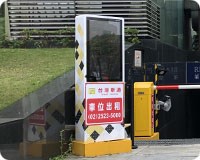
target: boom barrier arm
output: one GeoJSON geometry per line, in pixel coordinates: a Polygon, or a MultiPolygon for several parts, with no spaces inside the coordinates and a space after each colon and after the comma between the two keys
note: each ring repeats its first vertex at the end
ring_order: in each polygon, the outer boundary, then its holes
{"type": "Polygon", "coordinates": [[[190,89],[200,89],[200,85],[159,85],[155,86],[154,84],[153,89],[156,90],[175,90],[190,89]]]}

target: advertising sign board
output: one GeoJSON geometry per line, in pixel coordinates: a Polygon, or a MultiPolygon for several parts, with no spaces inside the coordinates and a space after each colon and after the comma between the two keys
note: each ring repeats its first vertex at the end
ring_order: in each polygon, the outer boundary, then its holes
{"type": "Polygon", "coordinates": [[[99,124],[116,123],[122,123],[123,121],[123,117],[124,97],[124,83],[120,82],[115,82],[111,83],[107,82],[109,83],[86,83],[85,88],[86,93],[85,94],[86,99],[85,104],[86,102],[85,115],[85,119],[86,125],[95,125],[99,124]]]}
{"type": "Polygon", "coordinates": [[[38,125],[45,125],[45,110],[46,109],[42,108],[38,110],[32,114],[29,118],[29,124],[38,125]]]}

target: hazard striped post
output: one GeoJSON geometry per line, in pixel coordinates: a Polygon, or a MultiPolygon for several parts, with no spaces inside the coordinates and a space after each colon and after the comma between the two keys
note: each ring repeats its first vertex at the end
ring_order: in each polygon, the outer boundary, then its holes
{"type": "MultiPolygon", "coordinates": [[[[158,120],[159,114],[159,110],[155,110],[154,113],[154,124],[155,126],[154,127],[156,133],[158,131],[159,119],[158,120]]],[[[158,64],[155,64],[154,67],[155,74],[154,79],[154,85],[158,85],[158,80],[159,76],[156,71],[158,68],[158,64]]],[[[158,90],[155,90],[154,93],[154,101],[157,105],[158,101],[158,90]]]]}
{"type": "Polygon", "coordinates": [[[158,86],[154,85],[154,90],[183,90],[196,89],[200,89],[200,85],[156,85],[158,86]]]}

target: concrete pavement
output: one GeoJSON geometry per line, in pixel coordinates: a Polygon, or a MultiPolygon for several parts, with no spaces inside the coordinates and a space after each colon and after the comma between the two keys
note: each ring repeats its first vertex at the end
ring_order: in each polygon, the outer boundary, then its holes
{"type": "MultiPolygon", "coordinates": [[[[72,155],[70,155],[65,159],[68,160],[200,160],[200,139],[172,139],[168,140],[148,141],[136,141],[135,143],[138,147],[137,149],[133,149],[131,152],[127,153],[119,154],[107,155],[89,158],[72,155]]],[[[18,148],[18,145],[0,145],[0,151],[3,157],[8,160],[42,160],[44,159],[33,157],[24,157],[20,156],[18,148]]]]}
{"type": "Polygon", "coordinates": [[[167,141],[162,141],[162,143],[144,143],[146,144],[139,143],[137,149],[134,149],[129,153],[118,154],[101,156],[97,157],[89,158],[81,157],[72,155],[68,157],[67,156],[67,160],[78,160],[76,159],[83,160],[200,160],[200,145],[199,141],[189,140],[189,142],[186,140],[180,140],[176,143],[171,140],[172,144],[167,141]]]}

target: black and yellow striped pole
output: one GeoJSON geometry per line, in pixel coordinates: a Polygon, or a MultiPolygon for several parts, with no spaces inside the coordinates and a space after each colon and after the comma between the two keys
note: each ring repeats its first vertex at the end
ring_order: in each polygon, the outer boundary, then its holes
{"type": "MultiPolygon", "coordinates": [[[[153,128],[155,128],[155,132],[159,131],[158,130],[159,121],[158,116],[159,116],[159,112],[160,111],[156,110],[154,112],[155,116],[154,114],[154,123],[155,127],[153,128]]],[[[158,83],[158,73],[156,72],[158,68],[158,64],[155,64],[154,66],[155,74],[154,81],[154,85],[157,85],[158,83]]],[[[158,102],[158,97],[157,99],[158,91],[159,90],[155,90],[154,93],[154,101],[156,105],[158,102]]]]}
{"type": "Polygon", "coordinates": [[[144,72],[143,79],[145,83],[146,81],[146,65],[145,63],[143,67],[144,68],[144,72]]]}

